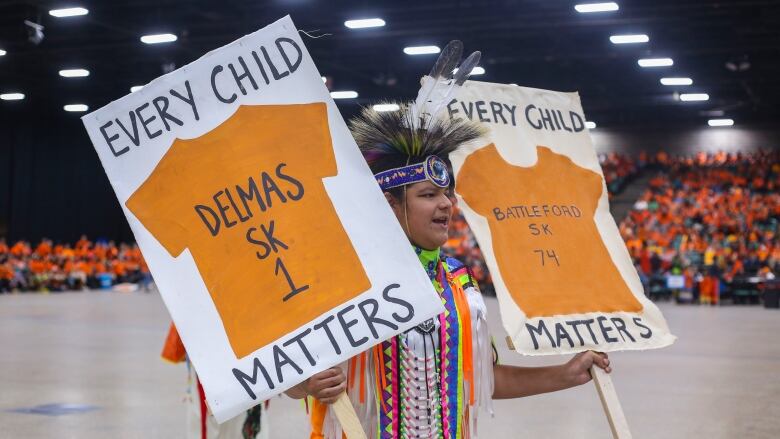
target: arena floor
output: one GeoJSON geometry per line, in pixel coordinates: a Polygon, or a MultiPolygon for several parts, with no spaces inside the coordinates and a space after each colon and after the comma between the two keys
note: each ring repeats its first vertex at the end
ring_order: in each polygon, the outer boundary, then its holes
{"type": "MultiPolygon", "coordinates": [[[[0,438],[183,438],[186,367],[166,364],[158,356],[169,323],[168,316],[157,294],[87,292],[83,293],[0,295],[0,438]]],[[[655,351],[613,354],[613,379],[635,438],[778,438],[780,429],[780,311],[754,306],[726,306],[717,308],[661,304],[662,310],[678,340],[672,347],[655,351]]],[[[482,418],[479,437],[524,438],[611,438],[594,386],[589,384],[576,389],[521,400],[497,402],[495,418],[482,418]]],[[[308,438],[306,417],[299,403],[283,397],[271,401],[272,438],[308,438]]],[[[564,358],[527,358],[511,353],[500,343],[502,362],[531,365],[559,362],[564,358]]],[[[493,332],[497,340],[505,339],[499,323],[494,319],[493,332]]],[[[496,301],[488,301],[493,316],[497,316],[496,301]]]]}

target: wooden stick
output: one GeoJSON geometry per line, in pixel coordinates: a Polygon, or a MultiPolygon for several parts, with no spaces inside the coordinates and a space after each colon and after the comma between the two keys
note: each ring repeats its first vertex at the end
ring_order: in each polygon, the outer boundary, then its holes
{"type": "Polygon", "coordinates": [[[595,365],[590,367],[590,372],[597,390],[611,430],[614,439],[631,439],[632,437],[620,403],[611,378],[608,374],[595,365]]]}
{"type": "Polygon", "coordinates": [[[346,392],[342,392],[338,399],[332,406],[333,410],[341,425],[343,431],[346,435],[348,439],[366,439],[367,437],[358,418],[354,408],[346,392]]]}
{"type": "Polygon", "coordinates": [[[511,337],[507,335],[506,338],[507,345],[510,350],[515,351],[516,351],[516,349],[511,337]]]}

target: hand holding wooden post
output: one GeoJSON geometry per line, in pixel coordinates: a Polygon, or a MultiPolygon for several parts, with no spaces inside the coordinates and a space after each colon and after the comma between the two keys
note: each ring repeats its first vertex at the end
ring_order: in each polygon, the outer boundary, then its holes
{"type": "Polygon", "coordinates": [[[631,439],[632,437],[625,417],[611,378],[608,374],[597,366],[593,365],[590,369],[590,373],[597,390],[610,426],[614,439],[631,439]]]}
{"type": "Polygon", "coordinates": [[[366,439],[366,436],[355,410],[346,392],[346,377],[341,367],[333,367],[314,375],[302,383],[287,391],[288,396],[299,398],[310,396],[325,404],[329,404],[348,439],[366,439]]]}
{"type": "Polygon", "coordinates": [[[342,392],[334,404],[333,402],[332,408],[342,427],[343,432],[345,433],[348,439],[366,439],[367,437],[358,418],[354,408],[346,392],[342,392]]]}

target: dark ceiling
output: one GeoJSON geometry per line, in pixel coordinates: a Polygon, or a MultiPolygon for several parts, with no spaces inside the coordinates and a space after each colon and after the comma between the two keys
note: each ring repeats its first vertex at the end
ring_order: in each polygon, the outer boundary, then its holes
{"type": "Polygon", "coordinates": [[[472,79],[567,91],[580,91],[586,115],[601,127],[627,127],[673,125],[700,126],[707,123],[705,111],[722,110],[737,123],[776,126],[780,93],[780,1],[617,0],[620,11],[579,15],[572,6],[586,1],[541,0],[465,1],[344,1],[304,0],[248,1],[136,0],[0,1],[0,47],[8,54],[0,57],[0,93],[19,90],[26,95],[25,101],[0,101],[1,114],[23,108],[41,113],[64,113],[61,106],[74,102],[87,103],[93,110],[127,93],[132,85],[143,84],[164,73],[166,67],[180,67],[215,49],[290,13],[298,28],[323,37],[303,39],[322,74],[330,77],[331,90],[358,90],[360,98],[338,103],[347,117],[361,105],[388,98],[411,98],[416,94],[419,77],[429,70],[436,56],[407,56],[401,50],[408,45],[434,44],[442,47],[451,39],[462,39],[467,51],[481,50],[486,74],[472,79]],[[349,18],[381,17],[387,24],[383,28],[352,30],[342,24],[349,18]],[[612,45],[608,36],[620,33],[645,33],[651,38],[648,44],[612,45]],[[49,16],[48,9],[76,5],[90,9],[87,16],[59,19],[49,16]],[[140,43],[140,35],[163,32],[177,34],[177,42],[152,46],[140,43]],[[673,67],[642,69],[636,64],[639,57],[673,57],[673,67]],[[701,103],[681,103],[674,98],[674,91],[708,92],[711,100],[701,103]],[[44,40],[38,46],[29,41],[24,19],[44,25],[44,40]],[[88,78],[68,79],[58,76],[58,69],[81,66],[92,72],[88,78]],[[661,76],[693,77],[693,87],[670,87],[659,84],[661,76]],[[731,71],[726,64],[742,65],[743,71],[731,71]]]}

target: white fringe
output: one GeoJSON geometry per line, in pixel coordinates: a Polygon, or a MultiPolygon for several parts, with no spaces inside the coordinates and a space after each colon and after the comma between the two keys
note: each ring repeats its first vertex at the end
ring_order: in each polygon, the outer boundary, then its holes
{"type": "Polygon", "coordinates": [[[494,387],[493,362],[493,349],[487,323],[487,308],[480,292],[475,287],[470,287],[465,290],[472,318],[472,349],[475,384],[475,406],[472,406],[470,416],[471,424],[469,428],[472,438],[477,439],[477,425],[480,412],[485,412],[494,417],[492,398],[494,387]]]}
{"type": "MultiPolygon", "coordinates": [[[[471,438],[477,439],[477,423],[480,413],[485,412],[494,417],[492,398],[494,384],[493,367],[493,351],[487,323],[487,309],[481,294],[475,287],[465,289],[466,297],[470,307],[472,335],[474,376],[475,380],[475,405],[470,407],[470,419],[469,432],[471,438]]],[[[376,389],[375,367],[372,351],[366,353],[367,359],[363,378],[366,384],[365,403],[360,404],[360,357],[355,360],[355,381],[348,394],[364,429],[369,439],[377,439],[378,407],[376,392],[382,389],[376,389]]],[[[413,329],[404,335],[403,342],[420,357],[424,356],[423,346],[427,345],[428,354],[431,355],[433,350],[429,339],[413,329]]],[[[324,439],[342,439],[342,430],[338,421],[330,406],[327,410],[323,426],[324,439]]],[[[340,365],[348,377],[349,362],[340,365]]],[[[464,393],[467,401],[469,401],[469,387],[465,386],[464,393]]],[[[438,346],[438,335],[433,338],[438,346]]],[[[440,332],[436,328],[435,335],[440,332]]]]}

